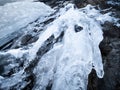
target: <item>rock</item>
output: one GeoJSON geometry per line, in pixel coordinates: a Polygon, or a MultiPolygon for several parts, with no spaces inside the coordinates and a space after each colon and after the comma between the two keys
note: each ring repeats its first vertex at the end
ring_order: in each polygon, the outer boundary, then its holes
{"type": "Polygon", "coordinates": [[[101,82],[98,82],[99,87],[100,87],[102,88],[97,90],[119,90],[120,86],[120,38],[117,38],[112,37],[108,38],[109,40],[109,45],[107,41],[104,42],[104,45],[103,43],[101,48],[101,44],[100,46],[101,52],[103,52],[105,53],[102,53],[102,55],[104,62],[104,68],[105,74],[103,78],[103,79],[98,80],[101,82]],[[112,49],[110,49],[110,45],[111,45],[112,49]],[[103,50],[102,46],[103,47],[105,48],[103,50]]]}
{"type": "Polygon", "coordinates": [[[0,37],[0,49],[4,49],[4,47],[7,47],[5,46],[12,42],[15,38],[19,37],[24,33],[20,31],[17,32],[11,33],[4,36],[5,37],[0,37]]]}
{"type": "Polygon", "coordinates": [[[87,3],[86,0],[73,0],[73,1],[77,7],[80,7],[78,8],[86,6],[87,3]]]}
{"type": "Polygon", "coordinates": [[[109,22],[106,22],[103,26],[104,36],[110,38],[119,38],[120,36],[120,31],[118,27],[109,22]]]}
{"type": "Polygon", "coordinates": [[[111,52],[112,48],[112,47],[108,45],[104,45],[104,47],[102,42],[100,46],[102,55],[106,56],[111,52]]]}
{"type": "Polygon", "coordinates": [[[100,5],[102,7],[106,6],[105,5],[105,0],[72,0],[78,8],[80,8],[86,6],[87,4],[96,5],[100,5]]]}
{"type": "Polygon", "coordinates": [[[53,34],[49,39],[48,38],[39,50],[38,49],[37,55],[40,56],[44,54],[52,48],[54,43],[53,44],[54,38],[53,34]]]}
{"type": "MultiPolygon", "coordinates": [[[[103,34],[104,38],[102,42],[100,44],[100,48],[101,52],[104,65],[104,71],[105,73],[103,78],[101,79],[97,78],[96,80],[97,76],[92,76],[95,75],[95,71],[94,74],[92,71],[91,74],[89,76],[89,81],[88,90],[116,90],[120,90],[120,26],[119,28],[114,25],[114,24],[109,22],[105,22],[105,24],[103,26],[103,34]],[[89,82],[92,80],[97,83],[96,84],[92,83],[89,82]],[[93,85],[95,85],[94,89],[93,86],[93,85]],[[93,79],[94,78],[96,79],[93,79]],[[92,86],[92,89],[91,88],[92,86]]],[[[111,12],[112,10],[115,14],[113,15],[118,18],[120,18],[119,8],[116,4],[116,6],[112,5],[105,5],[108,7],[112,7],[111,12]]],[[[118,1],[116,0],[116,2],[120,2],[118,1]]],[[[113,1],[115,0],[111,0],[113,1]]]]}
{"type": "Polygon", "coordinates": [[[23,64],[22,66],[23,62],[22,59],[17,59],[13,56],[9,54],[2,55],[1,53],[0,58],[0,68],[1,66],[0,71],[0,75],[3,76],[8,77],[15,73],[19,72],[23,66],[23,64]]]}
{"type": "MultiPolygon", "coordinates": [[[[106,22],[103,27],[103,31],[104,35],[103,33],[104,38],[102,42],[100,44],[100,48],[103,60],[104,66],[104,71],[105,73],[103,79],[99,79],[99,78],[96,80],[94,81],[98,84],[95,85],[95,88],[91,89],[92,88],[88,87],[88,90],[116,90],[120,90],[120,28],[117,27],[112,24],[113,23],[106,22]],[[97,86],[97,89],[96,88],[97,86]]],[[[92,80],[90,79],[95,77],[91,75],[95,74],[96,73],[91,73],[89,79],[92,80]]],[[[91,86],[94,84],[92,84],[88,83],[91,84],[87,86],[91,86]]]]}
{"type": "Polygon", "coordinates": [[[21,40],[21,45],[27,45],[30,39],[32,39],[32,35],[30,34],[26,34],[28,35],[23,36],[21,40]]]}
{"type": "Polygon", "coordinates": [[[13,57],[9,56],[11,55],[9,54],[4,55],[0,54],[0,68],[1,66],[0,71],[0,75],[4,75],[2,74],[9,72],[10,68],[10,67],[5,69],[5,67],[7,67],[10,63],[12,61],[13,57]],[[11,60],[11,61],[10,62],[10,60],[11,60]]]}
{"type": "Polygon", "coordinates": [[[83,27],[76,25],[75,26],[75,32],[79,32],[84,29],[83,28],[83,27]]]}
{"type": "Polygon", "coordinates": [[[28,75],[29,76],[25,78],[25,82],[26,81],[30,83],[28,84],[21,90],[31,90],[33,88],[35,81],[35,76],[32,72],[32,74],[28,75]]]}
{"type": "Polygon", "coordinates": [[[24,35],[21,40],[21,45],[27,45],[32,43],[36,41],[37,41],[38,37],[34,36],[30,35],[32,34],[26,34],[28,35],[24,35]]]}
{"type": "Polygon", "coordinates": [[[88,89],[86,90],[97,90],[98,86],[97,88],[98,81],[97,83],[98,79],[98,78],[95,70],[93,68],[92,70],[88,77],[89,79],[87,88],[88,86],[88,89]]]}

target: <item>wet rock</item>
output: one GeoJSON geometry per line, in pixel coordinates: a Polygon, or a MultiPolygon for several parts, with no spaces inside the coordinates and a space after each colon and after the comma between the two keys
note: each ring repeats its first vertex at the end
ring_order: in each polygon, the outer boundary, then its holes
{"type": "MultiPolygon", "coordinates": [[[[91,89],[91,87],[88,87],[88,90],[120,90],[120,27],[116,27],[113,23],[108,22],[105,22],[104,26],[103,24],[103,34],[104,38],[103,40],[100,44],[100,48],[101,52],[104,65],[104,71],[105,73],[103,78],[101,79],[98,78],[96,81],[96,79],[93,79],[93,81],[94,81],[98,84],[90,83],[90,80],[91,82],[93,77],[94,78],[94,77],[95,72],[90,74],[89,80],[89,83],[90,85],[87,86],[91,86],[95,85],[95,87],[91,89]]],[[[110,10],[114,12],[114,16],[118,18],[120,18],[119,8],[117,4],[116,6],[114,5],[105,5],[108,7],[106,8],[111,7],[113,8],[110,10]]],[[[118,1],[116,0],[116,2],[120,2],[118,1]]],[[[95,77],[96,78],[98,77],[95,77]]]]}
{"type": "Polygon", "coordinates": [[[110,44],[106,44],[107,42],[106,40],[104,45],[103,43],[101,48],[101,46],[100,44],[101,52],[103,52],[105,53],[102,53],[102,55],[104,62],[104,68],[105,74],[103,78],[103,79],[98,80],[101,82],[98,82],[99,87],[100,87],[102,88],[97,90],[119,90],[120,86],[120,38],[116,38],[112,37],[113,38],[108,38],[110,42],[108,43],[110,44]],[[109,48],[107,47],[110,47],[111,44],[112,50],[107,50],[105,50],[109,48]],[[103,50],[102,46],[103,47],[105,48],[103,50]],[[107,52],[109,51],[109,53],[107,52]]]}
{"type": "Polygon", "coordinates": [[[111,38],[119,38],[120,36],[120,31],[118,27],[113,24],[109,22],[107,22],[103,25],[103,29],[104,33],[103,35],[106,37],[111,38]]]}
{"type": "Polygon", "coordinates": [[[58,38],[55,39],[55,43],[60,42],[62,42],[64,34],[64,30],[63,33],[62,31],[58,38]]]}
{"type": "Polygon", "coordinates": [[[52,90],[52,84],[50,83],[46,88],[46,90],[52,90]]]}
{"type": "Polygon", "coordinates": [[[24,57],[20,58],[16,58],[13,56],[9,54],[5,54],[4,56],[4,54],[0,54],[0,68],[1,66],[0,71],[0,76],[2,76],[5,78],[1,79],[0,80],[0,90],[19,90],[17,89],[22,90],[29,90],[33,87],[35,78],[34,76],[35,76],[32,72],[31,70],[30,72],[31,68],[30,70],[29,68],[29,72],[26,71],[23,73],[20,72],[22,71],[24,66],[24,61],[22,61],[26,59],[24,57]]]}
{"type": "MultiPolygon", "coordinates": [[[[96,83],[95,88],[91,89],[91,87],[88,87],[88,90],[116,90],[120,90],[120,28],[119,28],[115,26],[111,23],[107,23],[109,22],[105,23],[105,26],[103,26],[103,31],[104,35],[103,33],[104,38],[102,42],[100,44],[100,48],[103,60],[104,66],[104,71],[105,73],[103,78],[101,79],[98,78],[97,80],[93,79],[97,84],[96,83]],[[96,88],[97,86],[97,89],[96,88]]],[[[90,80],[95,77],[93,76],[95,73],[91,73],[92,75],[91,74],[89,78],[90,80]]],[[[90,86],[94,85],[95,84],[90,84],[90,83],[89,81],[90,86]]]]}
{"type": "Polygon", "coordinates": [[[35,75],[33,73],[31,74],[27,77],[26,76],[25,81],[29,82],[29,84],[28,84],[21,90],[32,90],[33,87],[35,82],[35,75]]]}
{"type": "Polygon", "coordinates": [[[32,43],[36,41],[37,41],[38,37],[34,36],[30,35],[32,34],[28,34],[24,36],[23,36],[21,40],[21,45],[27,45],[32,43]]]}
{"type": "Polygon", "coordinates": [[[15,58],[13,57],[9,54],[3,55],[1,53],[0,58],[0,75],[3,75],[4,77],[4,74],[7,74],[11,68],[8,66],[13,60],[15,58]]]}
{"type": "Polygon", "coordinates": [[[80,8],[81,7],[83,7],[87,5],[87,1],[85,0],[73,0],[73,2],[74,2],[76,6],[80,8]]]}
{"type": "Polygon", "coordinates": [[[83,28],[83,27],[76,25],[75,26],[75,32],[79,32],[84,29],[83,28]]]}
{"type": "Polygon", "coordinates": [[[54,38],[53,34],[50,38],[45,41],[44,45],[42,45],[42,47],[38,50],[37,55],[40,56],[44,54],[52,48],[54,43],[53,42],[54,38]]]}
{"type": "Polygon", "coordinates": [[[105,0],[87,0],[88,3],[93,5],[104,4],[105,2],[105,0]]]}
{"type": "Polygon", "coordinates": [[[13,46],[14,40],[12,40],[8,42],[0,47],[0,50],[3,50],[1,51],[11,48],[12,44],[13,46]]]}
{"type": "MultiPolygon", "coordinates": [[[[6,48],[10,48],[8,47],[12,45],[10,44],[13,44],[13,42],[16,38],[20,37],[23,33],[23,31],[21,30],[17,31],[12,31],[8,33],[5,33],[5,35],[1,37],[0,38],[0,49],[2,50],[6,48]],[[10,45],[8,45],[9,43],[10,45]]],[[[0,32],[2,36],[2,29],[0,32]]],[[[6,30],[6,32],[7,32],[7,31],[6,30]]]]}
{"type": "MultiPolygon", "coordinates": [[[[61,4],[61,1],[63,1],[64,3],[65,0],[40,0],[38,1],[43,2],[46,4],[51,6],[52,7],[59,6],[57,5],[61,4]]],[[[66,0],[67,1],[68,1],[70,0],[66,0]]]]}
{"type": "Polygon", "coordinates": [[[29,40],[33,37],[32,36],[31,34],[26,34],[28,35],[23,36],[21,40],[21,45],[27,45],[29,40]]]}
{"type": "Polygon", "coordinates": [[[112,47],[108,45],[107,47],[107,45],[105,46],[104,47],[102,42],[100,46],[102,55],[106,56],[111,52],[112,48],[112,47]]]}
{"type": "Polygon", "coordinates": [[[92,70],[88,77],[89,79],[87,88],[88,86],[88,89],[86,90],[97,90],[98,87],[97,86],[98,82],[97,84],[98,78],[96,72],[93,68],[92,70]]]}
{"type": "Polygon", "coordinates": [[[78,8],[80,8],[86,6],[87,4],[96,5],[100,5],[102,7],[106,6],[105,5],[105,0],[72,0],[78,8]]]}

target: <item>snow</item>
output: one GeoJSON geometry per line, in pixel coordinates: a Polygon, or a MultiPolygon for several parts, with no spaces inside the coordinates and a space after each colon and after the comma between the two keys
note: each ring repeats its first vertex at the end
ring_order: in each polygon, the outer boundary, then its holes
{"type": "Polygon", "coordinates": [[[0,39],[4,38],[13,33],[16,31],[20,31],[20,29],[24,27],[30,23],[34,21],[40,17],[42,19],[43,17],[43,19],[52,13],[54,11],[51,8],[43,3],[37,2],[27,2],[23,1],[25,2],[19,2],[9,3],[3,6],[0,6],[0,39]]]}

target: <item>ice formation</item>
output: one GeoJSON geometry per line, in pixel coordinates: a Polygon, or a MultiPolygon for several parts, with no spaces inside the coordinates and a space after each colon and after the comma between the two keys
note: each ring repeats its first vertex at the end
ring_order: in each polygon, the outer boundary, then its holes
{"type": "MultiPolygon", "coordinates": [[[[99,78],[102,78],[104,74],[103,67],[100,50],[99,49],[99,44],[102,40],[103,38],[102,33],[102,29],[100,25],[100,24],[105,22],[107,20],[111,21],[113,19],[108,15],[110,14],[101,15],[100,12],[90,5],[84,8],[80,9],[78,9],[74,8],[74,5],[70,4],[64,8],[65,12],[60,15],[44,32],[40,36],[38,40],[33,46],[33,48],[29,51],[31,52],[35,52],[32,57],[32,60],[34,56],[35,58],[36,53],[45,40],[46,40],[53,34],[56,38],[61,34],[59,33],[64,32],[64,36],[62,42],[55,44],[55,46],[47,53],[43,56],[34,71],[37,77],[37,81],[35,86],[34,89],[37,90],[45,90],[47,85],[49,85],[49,83],[52,83],[52,90],[87,90],[87,88],[88,76],[92,69],[93,68],[95,69],[99,78]],[[75,30],[78,29],[78,31],[75,30]]],[[[32,54],[33,53],[29,54],[32,55],[32,54]]]]}
{"type": "MultiPolygon", "coordinates": [[[[47,85],[52,85],[52,90],[87,90],[88,76],[92,69],[94,68],[99,78],[102,78],[104,74],[103,67],[100,50],[99,49],[99,45],[103,38],[103,36],[101,24],[102,24],[106,21],[111,21],[115,18],[113,18],[108,14],[101,14],[99,10],[96,10],[93,6],[89,5],[81,9],[75,8],[73,4],[69,4],[62,8],[52,17],[55,17],[55,20],[46,26],[45,30],[41,33],[40,32],[39,38],[36,42],[32,43],[30,47],[26,49],[27,50],[21,48],[9,50],[5,52],[1,52],[0,54],[3,55],[10,54],[16,58],[22,58],[23,55],[27,55],[25,67],[21,70],[13,75],[11,78],[7,79],[3,77],[0,77],[0,79],[2,83],[1,87],[8,87],[13,85],[16,83],[21,82],[22,78],[24,78],[24,74],[23,74],[25,69],[30,63],[35,61],[36,59],[37,53],[42,46],[48,38],[49,39],[53,35],[56,40],[59,36],[60,38],[61,33],[64,33],[61,41],[57,42],[54,42],[54,44],[52,48],[41,57],[38,63],[34,69],[33,72],[36,78],[35,84],[33,88],[33,90],[46,90],[47,85]],[[8,84],[4,83],[8,82],[8,84]]],[[[45,8],[43,4],[38,5],[40,4],[36,3],[33,3],[37,9],[30,10],[31,14],[33,14],[34,15],[29,17],[31,18],[26,17],[30,15],[23,15],[24,21],[20,21],[21,17],[16,19],[18,23],[14,24],[12,24],[13,29],[18,28],[22,25],[26,23],[26,25],[28,24],[28,20],[30,20],[29,22],[33,21],[32,17],[37,17],[35,18],[41,17],[41,13],[44,15],[48,15],[49,10],[51,12],[55,11],[48,7],[45,8]],[[34,12],[37,11],[39,12],[34,12]]],[[[3,22],[5,22],[5,21],[1,19],[3,24],[0,25],[0,28],[5,26],[3,22]]],[[[18,7],[20,3],[14,3],[13,6],[14,6],[14,4],[18,7]]],[[[3,6],[1,9],[4,7],[8,7],[10,5],[8,4],[7,6],[3,6]]],[[[23,4],[23,8],[22,10],[27,6],[23,4]]],[[[12,22],[11,22],[7,24],[9,27],[12,22]]],[[[17,15],[13,16],[9,17],[11,19],[17,15]]],[[[32,5],[30,4],[32,3],[28,2],[26,3],[32,5]]],[[[8,8],[8,11],[12,9],[8,8]]],[[[20,11],[24,13],[26,11],[20,11]]],[[[45,18],[49,18],[47,17],[42,17],[45,18]]],[[[7,28],[5,27],[4,31],[7,28]]],[[[39,21],[42,20],[41,18],[39,21]]]]}
{"type": "MultiPolygon", "coordinates": [[[[7,37],[16,31],[18,32],[19,31],[30,23],[34,21],[39,18],[43,19],[52,13],[54,11],[51,8],[43,3],[38,2],[34,2],[20,1],[22,2],[17,2],[5,4],[4,6],[0,6],[0,30],[1,36],[0,34],[0,39],[2,42],[2,39],[7,37]]],[[[1,41],[0,46],[2,43],[1,41]]],[[[4,43],[4,40],[3,41],[4,43]]]]}

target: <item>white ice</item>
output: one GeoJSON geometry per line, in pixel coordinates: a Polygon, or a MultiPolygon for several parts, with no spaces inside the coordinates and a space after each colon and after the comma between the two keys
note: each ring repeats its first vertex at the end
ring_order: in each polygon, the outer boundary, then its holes
{"type": "Polygon", "coordinates": [[[43,19],[52,13],[54,11],[51,8],[43,3],[39,2],[31,2],[23,1],[25,2],[20,1],[22,2],[17,2],[5,4],[4,6],[0,6],[0,41],[3,37],[4,38],[8,36],[16,31],[20,31],[20,29],[24,27],[30,23],[34,21],[38,18],[40,17],[42,19],[43,17],[43,19]]]}
{"type": "MultiPolygon", "coordinates": [[[[25,52],[23,49],[13,49],[13,50],[10,50],[5,53],[9,53],[15,56],[17,58],[17,57],[22,57],[22,56],[24,53],[28,53],[28,58],[27,58],[29,61],[35,60],[36,54],[39,49],[44,43],[51,35],[54,35],[55,38],[59,37],[59,35],[61,34],[61,32],[64,32],[64,36],[62,42],[56,43],[53,48],[44,55],[43,56],[40,60],[35,69],[34,69],[34,73],[36,75],[36,82],[35,84],[33,90],[46,90],[46,88],[48,84],[52,83],[52,90],[87,90],[88,76],[91,71],[93,67],[96,70],[96,72],[99,78],[102,78],[104,74],[104,71],[103,71],[103,64],[102,64],[101,54],[99,49],[99,45],[103,38],[102,28],[100,24],[103,24],[105,21],[112,21],[113,20],[110,14],[101,14],[99,10],[97,10],[93,6],[89,5],[84,8],[81,9],[74,8],[74,5],[73,4],[69,4],[63,8],[60,9],[56,18],[54,21],[50,23],[47,27],[46,30],[44,31],[39,35],[39,39],[34,43],[32,44],[33,46],[26,50],[25,52]],[[75,25],[83,27],[83,30],[79,31],[79,32],[75,32],[75,25]],[[19,53],[22,53],[19,55],[19,53]]],[[[39,16],[42,16],[45,17],[47,15],[48,16],[52,11],[55,11],[53,9],[50,9],[51,8],[43,4],[43,3],[31,3],[31,2],[26,2],[28,5],[26,5],[24,6],[24,3],[21,2],[13,3],[13,6],[12,7],[16,8],[16,5],[17,5],[17,8],[19,5],[21,3],[23,5],[23,7],[20,5],[20,8],[22,7],[22,12],[23,12],[23,9],[30,8],[30,10],[28,9],[28,11],[30,14],[27,13],[21,17],[22,13],[20,14],[20,16],[17,18],[16,19],[13,19],[14,17],[16,17],[16,13],[13,12],[15,14],[13,16],[10,14],[11,15],[11,18],[9,18],[7,17],[7,14],[5,15],[5,17],[1,18],[2,21],[6,23],[0,24],[0,28],[2,28],[3,30],[6,30],[6,29],[12,30],[16,30],[16,28],[19,28],[24,25],[23,24],[26,25],[26,23],[28,24],[28,22],[26,21],[33,21],[33,16],[35,20],[35,18],[38,18],[39,16]],[[12,27],[12,29],[8,27],[5,28],[5,25],[12,27]],[[4,20],[6,18],[10,20],[9,22],[8,21],[4,20]],[[13,24],[13,26],[11,26],[13,22],[17,22],[17,23],[13,24]],[[32,10],[31,7],[29,7],[29,5],[34,7],[32,10]],[[29,15],[34,15],[29,17],[29,15]],[[21,21],[21,18],[22,18],[22,21],[21,21]],[[36,8],[35,10],[34,8],[36,8]]],[[[0,9],[3,9],[4,7],[9,7],[10,6],[10,4],[8,4],[2,7],[0,9]]],[[[8,10],[11,11],[11,8],[5,9],[5,11],[8,10]]],[[[24,13],[26,12],[24,11],[24,13]]],[[[17,15],[19,14],[17,13],[17,15]]],[[[14,84],[13,82],[12,84],[14,84]]],[[[19,11],[19,9],[18,10],[19,11]]],[[[1,21],[0,21],[2,23],[1,21]]]]}
{"type": "Polygon", "coordinates": [[[36,74],[37,78],[36,84],[33,90],[46,90],[46,86],[50,83],[52,83],[52,90],[87,90],[88,76],[92,69],[93,68],[95,69],[97,74],[99,78],[102,78],[104,74],[103,67],[100,50],[99,49],[99,45],[103,38],[102,27],[99,25],[102,24],[106,21],[111,21],[112,17],[107,14],[101,14],[99,10],[94,9],[94,7],[90,5],[84,8],[80,9],[75,9],[73,5],[71,4],[70,4],[60,11],[63,11],[58,13],[61,15],[53,22],[51,24],[40,36],[38,40],[29,51],[30,59],[30,61],[34,59],[38,50],[44,42],[46,40],[52,35],[56,37],[58,37],[63,30],[65,33],[63,39],[64,40],[60,43],[55,45],[52,50],[51,50],[43,56],[38,64],[37,68],[35,68],[34,73],[36,74]],[[83,27],[82,31],[76,33],[74,26],[77,25],[83,27]],[[31,53],[34,52],[36,53],[31,53]]]}
{"type": "Polygon", "coordinates": [[[31,2],[35,1],[39,1],[37,0],[0,0],[0,6],[2,6],[8,3],[18,2],[25,1],[31,2]]]}

